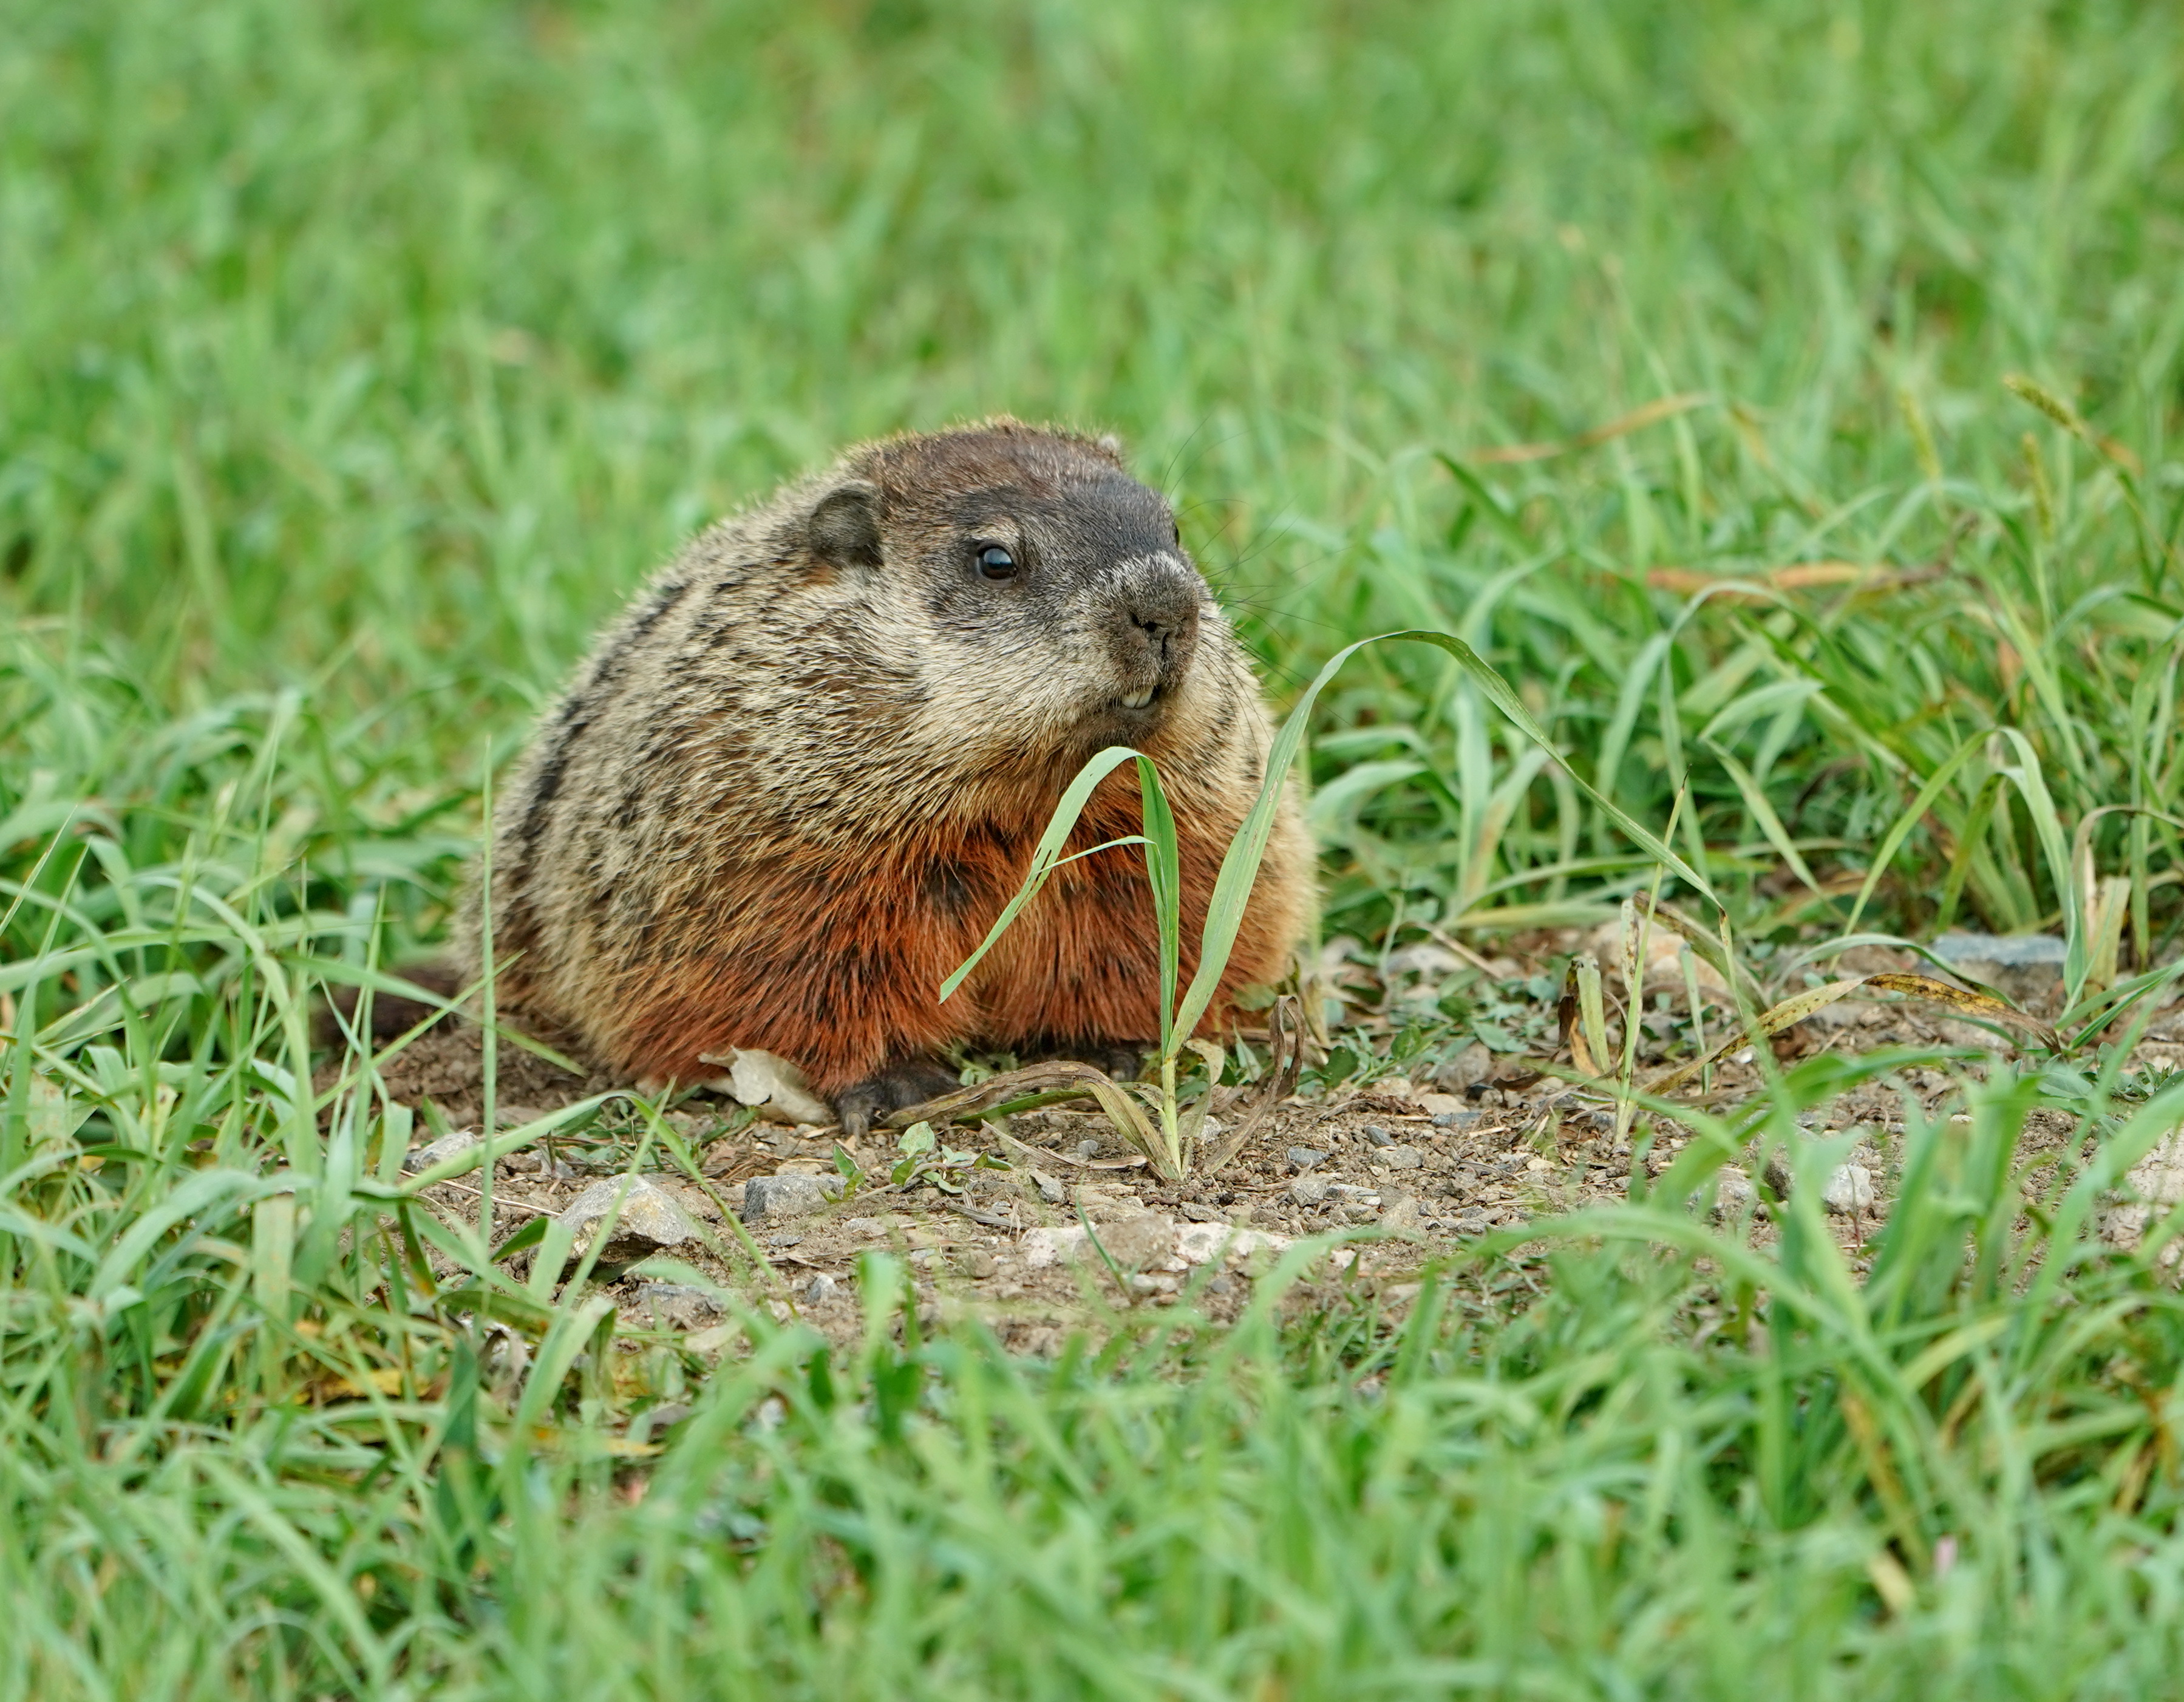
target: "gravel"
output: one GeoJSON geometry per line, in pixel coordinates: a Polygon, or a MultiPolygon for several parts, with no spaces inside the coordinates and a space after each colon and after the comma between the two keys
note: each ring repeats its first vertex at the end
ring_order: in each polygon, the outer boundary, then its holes
{"type": "Polygon", "coordinates": [[[401,1165],[405,1173],[415,1174],[480,1145],[481,1137],[476,1131],[465,1130],[453,1132],[407,1154],[401,1165]]]}
{"type": "Polygon", "coordinates": [[[810,1214],[822,1208],[839,1188],[831,1191],[826,1186],[826,1179],[801,1173],[788,1173],[751,1179],[745,1186],[741,1215],[746,1223],[772,1221],[810,1214]]]}
{"type": "Polygon", "coordinates": [[[699,1238],[697,1227],[677,1199],[647,1178],[621,1176],[600,1180],[580,1193],[559,1215],[559,1220],[576,1230],[571,1249],[572,1258],[585,1253],[611,1214],[613,1222],[607,1242],[599,1250],[602,1263],[625,1263],[658,1250],[675,1247],[699,1238]]]}

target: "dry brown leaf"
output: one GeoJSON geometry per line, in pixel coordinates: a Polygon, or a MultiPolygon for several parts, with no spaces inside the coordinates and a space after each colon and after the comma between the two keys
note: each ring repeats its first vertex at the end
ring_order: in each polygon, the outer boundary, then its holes
{"type": "Polygon", "coordinates": [[[1866,985],[1943,1004],[1966,1015],[2002,1023],[2032,1034],[2051,1050],[2060,1051],[2063,1046],[2055,1029],[2042,1020],[1995,998],[1918,974],[1886,972],[1864,977],[1866,985]]]}
{"type": "MultiPolygon", "coordinates": [[[[1739,582],[1781,591],[1831,586],[1850,586],[1864,590],[1893,589],[1936,578],[1932,568],[1898,569],[1882,564],[1831,561],[1799,563],[1745,571],[1718,571],[1682,566],[1662,566],[1647,571],[1647,585],[1679,594],[1691,594],[1717,588],[1730,588],[1739,582]]],[[[1723,589],[1719,594],[1723,600],[1748,602],[1764,600],[1752,589],[1723,589]]]]}
{"type": "Polygon", "coordinates": [[[1564,440],[1505,445],[1470,453],[1462,458],[1474,465],[1518,464],[1547,459],[1606,442],[1702,405],[1714,399],[1708,393],[1684,393],[1652,401],[1615,420],[1564,440]]]}
{"type": "Polygon", "coordinates": [[[1269,1013],[1269,1033],[1273,1052],[1256,1093],[1242,1094],[1224,1108],[1239,1115],[1238,1125],[1227,1132],[1203,1169],[1202,1174],[1213,1175],[1234,1159],[1254,1138],[1277,1104],[1295,1092],[1302,1063],[1302,1013],[1296,996],[1285,995],[1278,999],[1269,1013]]]}
{"type": "Polygon", "coordinates": [[[1699,1075],[1704,1069],[1756,1042],[1780,1033],[1864,986],[1939,1002],[1969,1016],[2000,1022],[2032,1032],[2052,1049],[2060,1049],[2059,1039],[2049,1025],[1996,999],[1917,974],[1884,972],[1834,981],[1784,1000],[1761,1014],[1752,1030],[1740,1031],[1707,1056],[1674,1068],[1648,1083],[1646,1091],[1657,1096],[1673,1092],[1699,1075]]]}
{"type": "Polygon", "coordinates": [[[835,1121],[831,1108],[812,1093],[800,1069],[790,1061],[762,1050],[735,1048],[728,1055],[699,1054],[700,1062],[728,1067],[730,1074],[725,1080],[726,1090],[739,1104],[773,1109],[796,1123],[824,1126],[835,1121]]]}
{"type": "Polygon", "coordinates": [[[315,1386],[323,1398],[360,1399],[373,1392],[387,1397],[398,1397],[404,1392],[404,1373],[399,1367],[382,1367],[367,1372],[365,1384],[360,1384],[347,1376],[337,1375],[319,1378],[315,1386]]]}

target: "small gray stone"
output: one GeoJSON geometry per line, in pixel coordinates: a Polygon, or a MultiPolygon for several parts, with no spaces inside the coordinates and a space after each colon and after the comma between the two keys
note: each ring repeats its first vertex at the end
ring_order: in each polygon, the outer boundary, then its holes
{"type": "Polygon", "coordinates": [[[1830,1175],[1822,1192],[1823,1203],[1830,1212],[1841,1215],[1851,1215],[1869,1211],[1875,1203],[1875,1193],[1870,1172],[1861,1165],[1847,1163],[1838,1167],[1830,1175]]]}
{"type": "Polygon", "coordinates": [[[2067,959],[2067,942],[2060,937],[2037,934],[2001,935],[1951,933],[1938,937],[1932,945],[1933,954],[1948,963],[1985,960],[2013,968],[2053,964],[2059,976],[2067,959]]]}
{"type": "Polygon", "coordinates": [[[644,1257],[655,1250],[676,1247],[698,1237],[697,1228],[676,1197],[649,1179],[623,1176],[604,1180],[586,1189],[560,1214],[558,1221],[571,1225],[577,1231],[571,1245],[572,1256],[588,1251],[598,1229],[612,1214],[615,1220],[609,1242],[600,1249],[600,1258],[605,1263],[620,1263],[644,1257]]]}
{"type": "Polygon", "coordinates": [[[644,1422],[644,1432],[647,1438],[662,1434],[669,1428],[688,1418],[694,1409],[691,1405],[682,1403],[666,1403],[648,1409],[639,1416],[644,1422]]]}
{"type": "Polygon", "coordinates": [[[1287,1149],[1286,1158],[1292,1167],[1300,1173],[1308,1171],[1325,1159],[1328,1154],[1323,1151],[1295,1147],[1287,1149]]]}
{"type": "Polygon", "coordinates": [[[1757,1203],[1757,1192],[1752,1182],[1740,1168],[1725,1165],[1718,1175],[1713,1209],[1714,1217],[1725,1219],[1739,1216],[1757,1203]]]}
{"type": "Polygon", "coordinates": [[[2062,938],[2043,935],[1997,935],[1953,933],[1936,938],[1930,948],[1934,955],[1965,979],[1981,981],[2017,1000],[2034,996],[2059,984],[2065,964],[2067,945],[2062,938]]]}
{"type": "MultiPolygon", "coordinates": [[[[2127,1173],[2124,1187],[2106,1196],[2110,1204],[2102,1220],[2102,1233],[2109,1242],[2132,1251],[2142,1244],[2147,1227],[2184,1197],[2184,1136],[2172,1133],[2127,1173]]],[[[2174,1265],[2178,1255],[2174,1243],[2162,1255],[2164,1265],[2174,1265]]]]}
{"type": "Polygon", "coordinates": [[[1384,1126],[1376,1124],[1365,1124],[1362,1131],[1368,1141],[1375,1147],[1384,1148],[1394,1145],[1394,1138],[1384,1126]]]}
{"type": "Polygon", "coordinates": [[[480,1144],[480,1136],[475,1130],[454,1131],[410,1152],[404,1158],[402,1168],[405,1173],[415,1174],[460,1154],[480,1144]]]}
{"type": "Polygon", "coordinates": [[[801,1292],[800,1299],[806,1304],[816,1304],[834,1298],[839,1286],[833,1276],[824,1271],[814,1275],[801,1292]]]}
{"type": "Polygon", "coordinates": [[[1329,1184],[1323,1178],[1307,1175],[1300,1177],[1290,1185],[1288,1191],[1290,1199],[1299,1205],[1315,1206],[1323,1203],[1328,1195],[1329,1184]]]}
{"type": "Polygon", "coordinates": [[[1061,1204],[1065,1197],[1065,1191],[1062,1183],[1056,1177],[1037,1169],[1031,1169],[1028,1172],[1042,1200],[1051,1204],[1061,1204]]]}
{"type": "Polygon", "coordinates": [[[1418,1202],[1413,1197],[1405,1195],[1388,1204],[1383,1211],[1380,1220],[1383,1227],[1391,1231],[1410,1232],[1418,1230],[1421,1227],[1422,1214],[1418,1202]]]}
{"type": "Polygon", "coordinates": [[[1175,1253],[1176,1232],[1173,1220],[1164,1215],[1147,1214],[1116,1219],[1099,1225],[1095,1232],[1108,1256],[1125,1271],[1141,1271],[1167,1259],[1175,1253]]]}
{"type": "Polygon", "coordinates": [[[1435,1114],[1431,1120],[1435,1127],[1447,1130],[1464,1130],[1476,1126],[1481,1119],[1481,1113],[1467,1110],[1457,1112],[1445,1112],[1435,1114]]]}
{"type": "Polygon", "coordinates": [[[825,1186],[827,1179],[800,1173],[790,1173],[754,1178],[746,1182],[741,1214],[746,1224],[804,1216],[821,1209],[839,1188],[838,1180],[832,1191],[825,1186]]]}
{"type": "Polygon", "coordinates": [[[1451,1091],[1459,1091],[1484,1080],[1494,1071],[1493,1056],[1484,1044],[1474,1040],[1435,1072],[1435,1080],[1439,1085],[1451,1091]]]}
{"type": "Polygon", "coordinates": [[[1424,1155],[1417,1149],[1407,1146],[1392,1145],[1373,1154],[1372,1162],[1377,1166],[1396,1171],[1415,1170],[1424,1167],[1424,1155]]]}
{"type": "Polygon", "coordinates": [[[721,1305],[709,1292],[692,1285],[647,1283],[638,1286],[635,1312],[656,1320],[658,1324],[685,1331],[696,1331],[708,1326],[722,1315],[721,1305]]]}
{"type": "Polygon", "coordinates": [[[2127,1172],[2126,1184],[2138,1199],[2168,1207],[2184,1198],[2184,1136],[2171,1133],[2127,1172]]]}

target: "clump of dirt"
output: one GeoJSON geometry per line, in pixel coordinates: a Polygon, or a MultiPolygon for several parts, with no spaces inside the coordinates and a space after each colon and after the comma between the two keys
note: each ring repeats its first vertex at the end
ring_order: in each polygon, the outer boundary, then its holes
{"type": "MultiPolygon", "coordinates": [[[[428,1101],[452,1128],[476,1127],[483,1115],[483,1033],[475,1024],[445,1023],[424,1033],[380,1066],[377,1073],[386,1097],[397,1103],[421,1108],[428,1101]]],[[[515,1042],[503,1041],[496,1057],[496,1105],[517,1106],[550,1111],[627,1083],[595,1072],[574,1074],[515,1042]]],[[[316,1085],[321,1093],[334,1084],[339,1071],[332,1065],[320,1070],[316,1085]]]]}

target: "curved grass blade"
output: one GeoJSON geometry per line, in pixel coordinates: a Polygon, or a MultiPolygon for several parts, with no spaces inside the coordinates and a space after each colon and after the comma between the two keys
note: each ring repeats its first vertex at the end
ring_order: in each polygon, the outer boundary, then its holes
{"type": "Polygon", "coordinates": [[[1946,872],[1933,924],[1937,934],[1951,928],[1975,857],[1986,839],[2005,778],[1999,774],[1990,774],[1981,784],[1963,828],[1957,836],[1957,844],[1946,872]]]}
{"type": "Polygon", "coordinates": [[[1985,742],[1985,733],[1969,735],[1930,777],[1910,805],[1892,826],[1874,858],[1841,930],[1845,936],[1851,935],[1885,871],[1914,828],[1931,807],[1956,774],[1985,742]]]}
{"type": "Polygon", "coordinates": [[[1817,894],[1822,890],[1758,782],[1741,762],[1716,740],[1704,740],[1740,792],[1765,838],[1807,888],[1817,894]]]}
{"type": "Polygon", "coordinates": [[[956,991],[1042,886],[1061,859],[1061,852],[1094,790],[1112,772],[1129,759],[1145,760],[1128,746],[1109,746],[1090,758],[1066,790],[1034,851],[1031,867],[1017,894],[1011,898],[977,949],[943,982],[938,997],[944,1002],[956,991]]]}
{"type": "Polygon", "coordinates": [[[2062,913],[2066,946],[2065,974],[2065,1008],[2075,1007],[2081,998],[2090,964],[2084,922],[2084,907],[2068,845],[2046,782],[2038,754],[2025,734],[2015,728],[2003,728],[2000,735],[2017,751],[2020,762],[2002,771],[2014,784],[2024,799],[2048,864],[2062,913]]]}
{"type": "Polygon", "coordinates": [[[1164,1061],[1176,1056],[1173,1024],[1179,971],[1181,914],[1179,854],[1174,818],[1153,762],[1140,756],[1138,759],[1145,861],[1160,941],[1160,977],[1161,1056],[1164,1061]]]}

